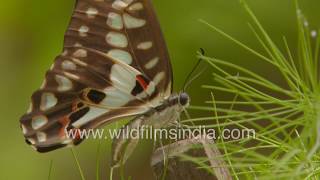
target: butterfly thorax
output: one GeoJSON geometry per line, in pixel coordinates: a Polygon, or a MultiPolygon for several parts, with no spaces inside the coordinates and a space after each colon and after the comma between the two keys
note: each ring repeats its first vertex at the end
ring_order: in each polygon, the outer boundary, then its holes
{"type": "Polygon", "coordinates": [[[162,104],[156,107],[151,109],[146,113],[143,115],[147,125],[153,126],[155,128],[161,128],[169,126],[173,123],[177,121],[180,116],[180,114],[183,110],[189,106],[190,99],[188,94],[183,92],[179,94],[174,94],[165,100],[164,100],[162,104]]]}
{"type": "Polygon", "coordinates": [[[166,108],[174,106],[177,107],[178,112],[180,112],[185,108],[189,106],[190,96],[186,93],[183,92],[179,94],[173,94],[160,105],[154,109],[158,110],[156,111],[161,111],[166,108]]]}

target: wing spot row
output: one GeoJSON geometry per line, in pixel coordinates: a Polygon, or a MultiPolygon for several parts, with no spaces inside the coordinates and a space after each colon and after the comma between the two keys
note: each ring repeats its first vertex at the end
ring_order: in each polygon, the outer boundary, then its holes
{"type": "Polygon", "coordinates": [[[127,28],[130,29],[143,27],[146,23],[146,20],[137,18],[130,15],[126,13],[123,15],[123,19],[121,16],[122,15],[112,12],[108,14],[107,25],[112,28],[118,30],[124,29],[123,28],[125,24],[126,29],[127,28]]]}

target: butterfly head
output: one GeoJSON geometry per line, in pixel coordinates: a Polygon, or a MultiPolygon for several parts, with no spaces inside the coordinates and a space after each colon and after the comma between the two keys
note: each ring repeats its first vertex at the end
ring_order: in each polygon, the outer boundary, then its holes
{"type": "Polygon", "coordinates": [[[180,105],[185,107],[189,106],[190,100],[190,98],[188,94],[184,92],[183,92],[179,94],[179,103],[180,105]]]}

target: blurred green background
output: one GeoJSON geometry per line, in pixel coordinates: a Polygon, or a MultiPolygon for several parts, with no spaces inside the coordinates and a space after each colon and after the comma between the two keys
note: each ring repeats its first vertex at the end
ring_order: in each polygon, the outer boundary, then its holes
{"type": "MultiPolygon", "coordinates": [[[[0,78],[1,86],[0,90],[1,128],[0,135],[2,141],[0,147],[0,179],[47,179],[50,163],[53,159],[53,170],[52,179],[79,179],[80,177],[69,148],[48,154],[39,154],[35,152],[25,143],[19,127],[19,118],[27,110],[32,92],[39,87],[43,79],[45,71],[49,68],[55,56],[61,52],[64,33],[68,24],[75,0],[32,0],[26,1],[18,0],[2,1],[0,8],[0,78]]],[[[273,81],[279,81],[276,73],[272,73],[268,66],[246,51],[212,31],[197,20],[203,19],[216,26],[257,50],[261,49],[247,25],[249,19],[237,0],[153,0],[167,43],[171,56],[175,77],[175,90],[179,91],[187,74],[189,73],[196,61],[196,51],[201,47],[206,50],[207,55],[217,57],[253,69],[273,81]]],[[[272,37],[277,43],[282,44],[282,36],[285,35],[289,41],[290,47],[294,50],[296,46],[296,31],[295,10],[293,0],[249,0],[249,4],[272,37]]],[[[89,179],[95,179],[95,166],[97,146],[98,142],[91,140],[76,148],[85,176],[89,179]]],[[[139,154],[131,160],[127,173],[132,175],[134,179],[150,179],[151,173],[147,167],[148,157],[139,154]]],[[[309,21],[311,28],[319,29],[320,25],[319,0],[299,0],[300,4],[309,21]]],[[[193,104],[201,104],[207,95],[200,90],[201,84],[214,82],[204,74],[200,79],[193,84],[189,91],[191,95],[193,104]]],[[[101,161],[102,170],[101,176],[105,177],[108,172],[110,149],[108,142],[103,142],[101,161]]],[[[197,113],[193,116],[201,116],[201,113],[197,113]]],[[[139,147],[141,152],[147,151],[139,147]]]]}

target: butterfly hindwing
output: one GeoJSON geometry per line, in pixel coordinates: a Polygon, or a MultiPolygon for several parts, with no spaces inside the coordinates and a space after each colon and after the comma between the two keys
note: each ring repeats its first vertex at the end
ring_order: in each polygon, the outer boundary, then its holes
{"type": "Polygon", "coordinates": [[[144,113],[148,108],[148,99],[157,92],[155,84],[147,79],[143,74],[127,64],[111,59],[104,54],[97,51],[83,48],[70,48],[70,55],[62,55],[58,57],[51,69],[47,72],[45,80],[41,88],[33,94],[30,111],[21,118],[21,126],[24,132],[27,142],[31,144],[40,152],[44,152],[52,150],[72,144],[78,144],[83,139],[68,137],[67,130],[80,130],[92,128],[96,128],[103,124],[111,122],[119,118],[144,113]],[[89,59],[94,59],[94,65],[89,59]]]}
{"type": "Polygon", "coordinates": [[[21,119],[21,126],[27,142],[41,152],[45,152],[70,145],[78,144],[83,140],[78,137],[74,138],[67,137],[66,130],[79,130],[99,127],[104,124],[112,122],[120,118],[141,114],[145,112],[151,107],[155,107],[160,104],[162,100],[171,94],[172,75],[170,61],[161,31],[153,9],[150,0],[77,0],[73,15],[65,37],[63,53],[57,57],[51,68],[47,73],[43,84],[40,89],[33,94],[29,111],[21,119]]]}

